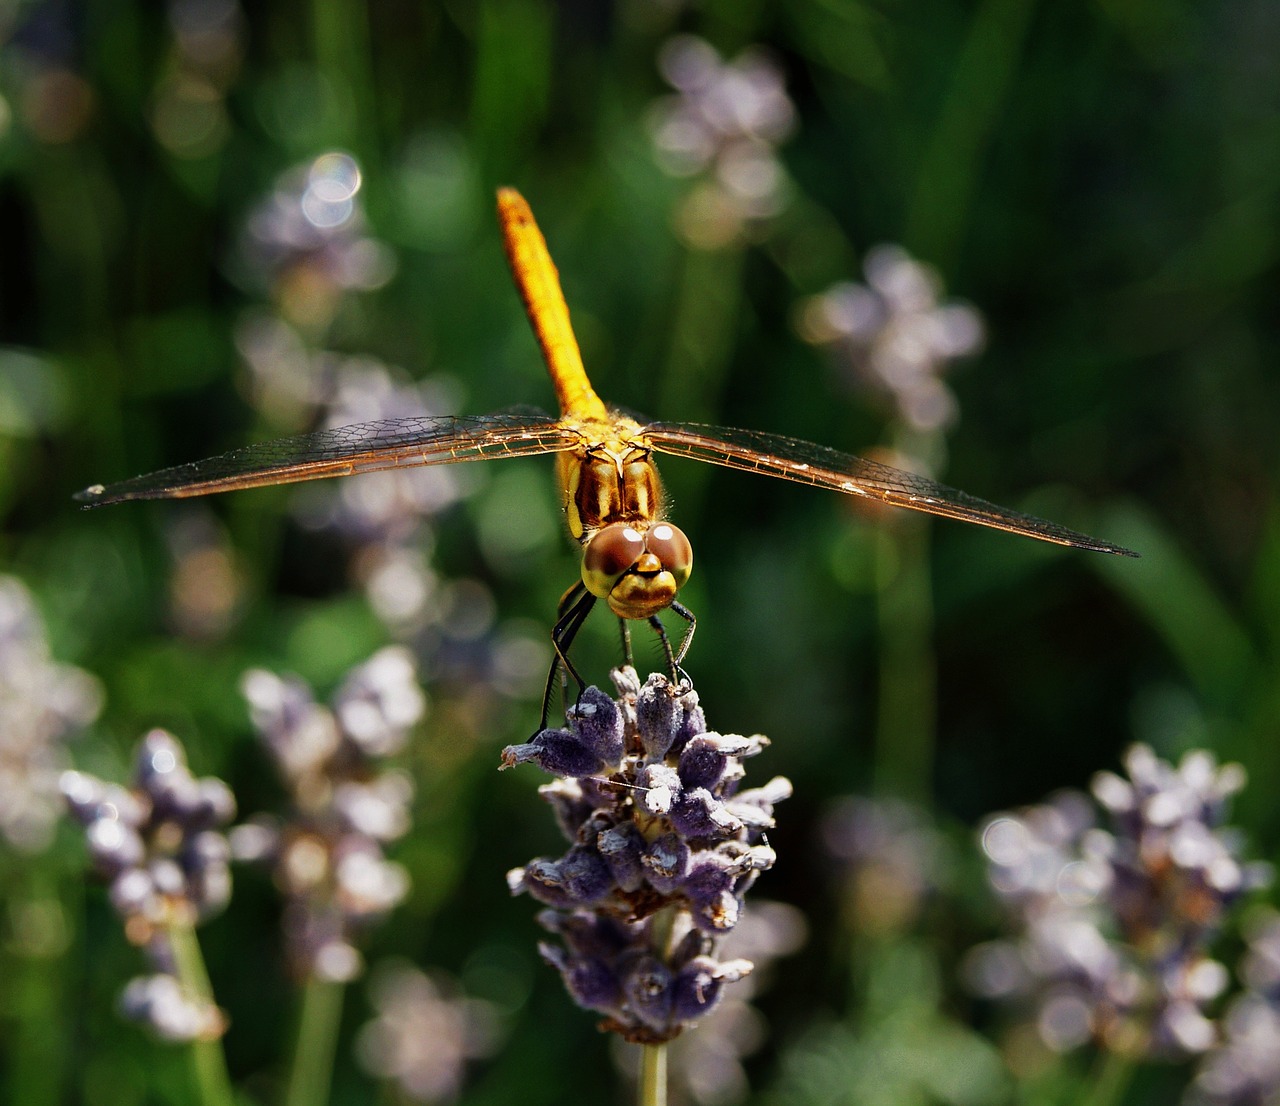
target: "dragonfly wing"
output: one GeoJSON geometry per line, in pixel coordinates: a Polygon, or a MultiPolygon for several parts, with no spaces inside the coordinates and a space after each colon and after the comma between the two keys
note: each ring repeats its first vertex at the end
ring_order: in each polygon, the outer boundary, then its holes
{"type": "Polygon", "coordinates": [[[1128,556],[1138,556],[1132,551],[1039,518],[1004,508],[915,474],[809,442],[768,433],[747,430],[662,422],[644,426],[642,433],[656,452],[693,458],[734,469],[757,472],[800,483],[822,487],[900,507],[986,526],[1062,545],[1128,556]]]}
{"type": "Polygon", "coordinates": [[[572,450],[581,437],[549,414],[526,408],[480,417],[415,417],[348,425],[249,446],[208,459],[171,468],[108,485],[94,485],[76,494],[75,499],[91,507],[135,499],[181,498],[231,490],[333,477],[372,471],[500,457],[509,457],[572,450]]]}

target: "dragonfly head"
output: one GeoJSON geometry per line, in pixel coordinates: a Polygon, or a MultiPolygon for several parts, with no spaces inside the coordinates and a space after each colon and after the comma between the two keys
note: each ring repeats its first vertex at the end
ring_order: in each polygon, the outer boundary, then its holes
{"type": "Polygon", "coordinates": [[[606,600],[611,610],[622,618],[637,619],[647,618],[669,606],[690,575],[692,567],[692,549],[684,532],[664,521],[642,529],[642,524],[615,522],[600,528],[586,542],[583,550],[582,579],[590,593],[606,600]]]}

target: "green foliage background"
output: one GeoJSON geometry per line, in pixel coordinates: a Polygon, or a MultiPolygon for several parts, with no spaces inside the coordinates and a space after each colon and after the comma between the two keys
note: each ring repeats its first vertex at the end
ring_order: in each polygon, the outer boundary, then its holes
{"type": "MultiPolygon", "coordinates": [[[[898,773],[876,725],[881,671],[874,530],[832,495],[675,461],[664,466],[678,519],[698,550],[688,601],[701,620],[688,665],[715,728],[772,736],[761,774],[784,773],[797,785],[773,840],[782,859],[757,892],[799,904],[813,933],[763,1002],[772,1037],[750,1070],[769,1101],[818,1101],[849,1082],[837,1063],[826,1091],[803,1091],[820,1026],[838,1025],[864,1002],[813,827],[825,800],[888,779],[930,801],[961,843],[982,813],[1083,783],[1137,738],[1169,756],[1196,745],[1245,762],[1252,782],[1236,809],[1265,857],[1277,844],[1280,539],[1274,508],[1280,153],[1280,24],[1274,4],[1169,0],[857,2],[550,3],[538,0],[247,5],[243,62],[226,95],[225,138],[198,156],[179,156],[155,138],[157,91],[172,66],[172,35],[162,6],[121,0],[102,4],[8,3],[0,77],[9,115],[0,139],[0,565],[35,590],[59,657],[101,675],[108,693],[103,719],[74,749],[78,763],[118,776],[143,729],[164,724],[187,744],[195,770],[227,777],[245,798],[270,803],[275,788],[253,742],[236,680],[251,663],[300,673],[324,689],[384,639],[362,602],[287,523],[285,492],[260,491],[215,502],[246,569],[251,602],[232,633],[203,644],[177,638],[166,626],[166,504],[77,512],[72,491],[279,434],[246,404],[232,327],[254,297],[227,274],[246,213],[283,170],[334,147],[360,159],[371,232],[394,248],[398,275],[384,289],[352,297],[323,344],[460,381],[468,413],[552,398],[504,264],[491,202],[496,185],[516,184],[531,202],[557,261],[590,372],[604,397],[652,415],[774,430],[857,452],[885,440],[881,417],[840,388],[824,356],[795,336],[795,305],[840,279],[856,279],[867,247],[894,240],[941,269],[949,291],[979,305],[990,327],[987,350],[952,376],[963,418],[950,437],[946,482],[1138,548],[1138,563],[1081,554],[946,523],[930,534],[936,691],[906,689],[936,703],[936,748],[898,773]],[[747,45],[766,45],[784,70],[799,126],[781,150],[794,198],[756,243],[701,253],[681,244],[671,215],[687,186],[659,170],[645,127],[651,102],[667,92],[654,57],[676,30],[697,32],[730,58],[747,45]],[[84,124],[63,141],[42,138],[24,113],[32,95],[22,50],[78,73],[89,96],[84,124]]],[[[603,1041],[536,957],[531,903],[507,898],[502,873],[558,842],[532,773],[496,774],[497,751],[535,726],[536,701],[487,715],[488,732],[459,739],[443,709],[423,726],[411,760],[420,788],[417,828],[397,853],[415,878],[412,900],[373,936],[370,959],[390,953],[503,982],[511,1013],[507,1048],[480,1067],[465,1102],[613,1101],[618,1095],[603,1041]]],[[[115,992],[141,963],[80,871],[82,848],[69,829],[39,862],[0,857],[9,902],[50,894],[65,908],[66,946],[56,957],[25,956],[11,930],[0,953],[0,1094],[20,1103],[186,1101],[186,1067],[114,1016],[115,992]]],[[[272,889],[245,875],[228,912],[204,930],[216,992],[232,1017],[229,1060],[248,1095],[271,1099],[295,1001],[280,968],[272,889]]],[[[555,533],[549,462],[521,461],[494,473],[441,523],[437,563],[492,587],[501,614],[545,623],[578,568],[567,539],[535,540],[515,567],[484,562],[476,519],[521,502],[510,524],[555,533]]],[[[953,978],[956,954],[988,924],[980,908],[926,925],[944,1010],[980,1024],[953,978]]],[[[586,676],[599,683],[616,660],[615,627],[599,615],[577,648],[586,676]]],[[[367,1101],[372,1091],[343,1046],[333,1101],[367,1101]]],[[[1155,1071],[1130,1100],[1166,1101],[1179,1076],[1155,1071]]],[[[950,1038],[927,1015],[912,1023],[925,1054],[950,1038]]],[[[347,1002],[344,1042],[368,1011],[358,987],[347,1002]]],[[[969,864],[962,896],[980,901],[980,880],[969,864]]],[[[942,1100],[926,1083],[899,1102],[942,1100]]]]}

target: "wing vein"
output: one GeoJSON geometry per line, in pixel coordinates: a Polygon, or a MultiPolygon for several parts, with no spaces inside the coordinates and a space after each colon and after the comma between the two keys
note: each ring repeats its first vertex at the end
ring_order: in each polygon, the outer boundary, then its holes
{"type": "Polygon", "coordinates": [[[74,497],[89,507],[137,499],[181,498],[231,490],[399,468],[564,451],[576,447],[581,436],[548,414],[530,409],[519,409],[481,417],[416,417],[346,425],[248,446],[198,462],[176,466],[109,485],[93,485],[74,497]]]}
{"type": "Polygon", "coordinates": [[[642,432],[657,452],[692,458],[734,469],[765,474],[788,480],[880,501],[887,504],[998,529],[1062,545],[1127,556],[1137,556],[1132,551],[1035,516],[1005,508],[918,475],[816,444],[766,432],[688,424],[660,422],[645,426],[642,432]]]}

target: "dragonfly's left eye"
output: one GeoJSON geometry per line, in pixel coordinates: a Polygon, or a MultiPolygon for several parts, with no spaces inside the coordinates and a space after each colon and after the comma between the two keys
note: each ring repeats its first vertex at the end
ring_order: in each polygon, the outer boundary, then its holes
{"type": "Polygon", "coordinates": [[[646,549],[658,557],[664,569],[673,575],[677,588],[683,587],[689,578],[692,569],[693,555],[691,545],[686,536],[679,528],[664,522],[656,525],[648,531],[646,549]]]}
{"type": "Polygon", "coordinates": [[[633,527],[623,523],[614,523],[601,528],[587,543],[583,551],[582,574],[583,582],[591,593],[606,599],[619,578],[628,571],[645,552],[645,537],[633,527]]]}

